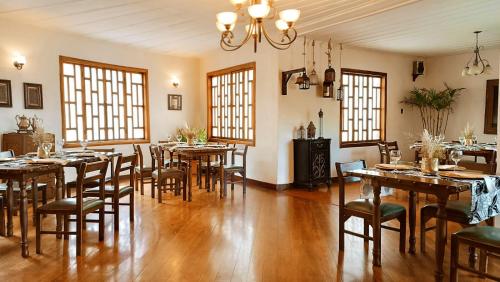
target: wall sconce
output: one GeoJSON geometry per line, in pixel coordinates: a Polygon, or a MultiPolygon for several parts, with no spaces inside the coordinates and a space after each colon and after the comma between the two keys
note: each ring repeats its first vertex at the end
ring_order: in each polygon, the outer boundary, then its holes
{"type": "Polygon", "coordinates": [[[13,65],[19,70],[21,70],[26,62],[26,58],[23,56],[18,54],[13,57],[13,65]]]}
{"type": "Polygon", "coordinates": [[[178,87],[180,83],[178,78],[176,77],[175,76],[172,80],[172,83],[173,87],[178,88],[178,87]]]}

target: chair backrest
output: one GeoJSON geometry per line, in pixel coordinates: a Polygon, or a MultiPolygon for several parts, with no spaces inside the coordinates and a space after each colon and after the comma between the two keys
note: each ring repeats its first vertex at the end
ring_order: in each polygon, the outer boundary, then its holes
{"type": "Polygon", "coordinates": [[[158,146],[154,144],[150,144],[149,148],[151,159],[151,165],[153,172],[156,168],[156,161],[157,163],[156,155],[155,151],[158,146]]]}
{"type": "Polygon", "coordinates": [[[144,167],[144,160],[142,150],[140,145],[138,144],[136,145],[134,145],[134,153],[136,153],[137,157],[137,161],[136,165],[139,165],[141,172],[144,167]]]}
{"type": "Polygon", "coordinates": [[[100,161],[91,163],[82,163],[79,168],[76,183],[76,191],[77,211],[81,212],[83,207],[83,197],[84,185],[91,182],[98,181],[100,190],[100,198],[104,199],[104,193],[105,179],[109,161],[107,160],[100,161]]]}
{"type": "Polygon", "coordinates": [[[233,147],[237,149],[233,151],[232,150],[231,159],[231,164],[233,164],[234,165],[236,161],[236,156],[241,157],[243,166],[246,170],[246,158],[248,149],[248,145],[244,145],[244,147],[238,146],[237,144],[233,144],[233,147]]]}
{"type": "Polygon", "coordinates": [[[135,154],[131,154],[133,155],[123,156],[119,156],[117,161],[114,175],[114,179],[113,181],[115,189],[115,193],[119,193],[120,181],[120,176],[123,172],[128,171],[129,173],[129,186],[134,186],[134,169],[136,166],[137,159],[137,155],[135,154]]]}
{"type": "Polygon", "coordinates": [[[0,158],[10,158],[15,157],[14,151],[12,150],[8,150],[6,151],[0,151],[0,158]]]}
{"type": "Polygon", "coordinates": [[[397,141],[391,141],[387,142],[381,142],[377,144],[379,149],[380,155],[380,162],[383,163],[390,163],[390,159],[389,154],[390,156],[390,151],[395,150],[399,150],[399,149],[397,141]]]}
{"type": "Polygon", "coordinates": [[[345,183],[359,182],[361,179],[357,177],[347,176],[344,175],[346,171],[360,169],[366,169],[366,164],[364,160],[359,160],[357,161],[341,163],[337,162],[335,164],[338,178],[339,186],[339,197],[340,207],[344,208],[343,207],[345,202],[345,183]]]}

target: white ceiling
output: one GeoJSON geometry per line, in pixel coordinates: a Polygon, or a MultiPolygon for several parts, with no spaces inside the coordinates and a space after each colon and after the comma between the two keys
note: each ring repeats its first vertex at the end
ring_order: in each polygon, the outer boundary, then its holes
{"type": "MultiPolygon", "coordinates": [[[[346,45],[423,56],[461,52],[471,50],[474,41],[473,30],[484,30],[480,38],[481,45],[488,47],[500,46],[500,0],[274,0],[278,10],[286,8],[298,8],[303,12],[296,26],[300,34],[319,39],[326,40],[333,35],[335,42],[342,42],[346,45]]],[[[117,42],[164,53],[180,55],[198,55],[218,47],[218,33],[215,27],[215,13],[232,9],[229,0],[0,0],[0,18],[7,18],[39,26],[82,34],[89,37],[117,42]]]]}

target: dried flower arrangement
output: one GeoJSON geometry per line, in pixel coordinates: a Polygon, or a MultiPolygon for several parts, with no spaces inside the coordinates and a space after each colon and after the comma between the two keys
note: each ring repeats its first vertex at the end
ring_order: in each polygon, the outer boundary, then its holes
{"type": "Polygon", "coordinates": [[[39,126],[34,130],[32,135],[33,141],[37,146],[41,146],[43,144],[41,143],[50,142],[49,137],[45,132],[43,127],[39,126]]]}
{"type": "Polygon", "coordinates": [[[422,154],[424,158],[433,158],[444,159],[446,158],[445,149],[443,145],[442,144],[443,140],[443,136],[434,136],[429,133],[425,128],[422,135],[422,154]]]}
{"type": "Polygon", "coordinates": [[[180,134],[182,137],[181,141],[185,142],[192,143],[196,137],[197,140],[201,142],[206,142],[207,140],[207,134],[205,129],[199,129],[190,127],[187,122],[183,128],[178,128],[177,130],[177,134],[180,134]]]}
{"type": "Polygon", "coordinates": [[[466,126],[463,131],[462,134],[465,139],[473,139],[474,133],[474,129],[471,127],[470,126],[468,122],[466,125],[466,126]]]}

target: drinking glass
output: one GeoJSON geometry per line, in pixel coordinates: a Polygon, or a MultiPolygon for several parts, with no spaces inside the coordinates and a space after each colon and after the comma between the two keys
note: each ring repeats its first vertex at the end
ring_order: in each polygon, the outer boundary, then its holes
{"type": "Polygon", "coordinates": [[[390,153],[390,162],[395,165],[395,171],[397,171],[397,165],[399,161],[401,158],[401,151],[399,150],[391,150],[390,153]]]}
{"type": "Polygon", "coordinates": [[[459,139],[460,144],[463,146],[465,145],[465,137],[464,136],[460,136],[459,139]]]}
{"type": "Polygon", "coordinates": [[[473,136],[472,138],[473,142],[473,144],[477,144],[477,136],[473,136]]]}
{"type": "Polygon", "coordinates": [[[463,153],[461,152],[463,151],[456,150],[452,150],[450,153],[450,158],[455,164],[454,171],[455,171],[457,167],[459,162],[461,159],[463,153]]]}
{"type": "Polygon", "coordinates": [[[177,134],[176,136],[176,140],[179,142],[181,142],[182,139],[182,135],[181,134],[177,134]]]}
{"type": "Polygon", "coordinates": [[[56,151],[61,154],[62,154],[63,150],[63,147],[65,143],[65,139],[58,139],[56,142],[57,148],[56,146],[56,151]]]}
{"type": "Polygon", "coordinates": [[[87,149],[88,141],[87,139],[84,139],[79,141],[81,146],[83,149],[84,150],[86,150],[87,149]]]}
{"type": "Polygon", "coordinates": [[[170,143],[172,139],[172,136],[171,135],[167,135],[167,142],[170,143]]]}
{"type": "Polygon", "coordinates": [[[50,155],[50,151],[52,148],[52,143],[47,142],[43,142],[45,143],[42,143],[42,149],[43,149],[46,156],[49,157],[50,155]]]}

